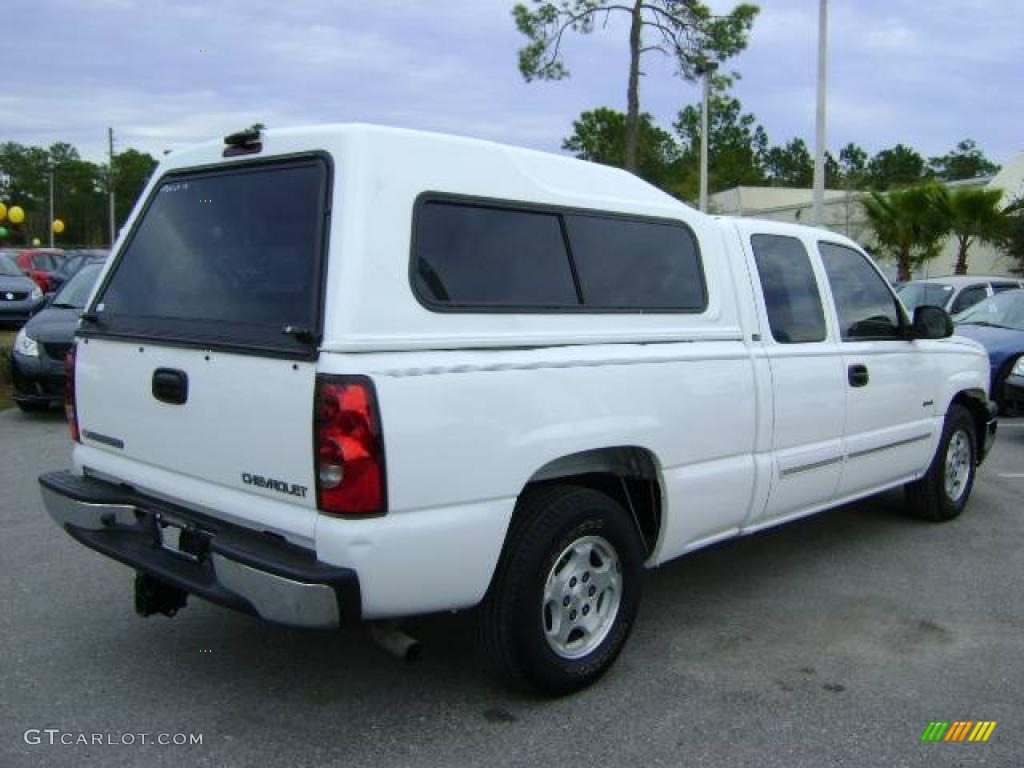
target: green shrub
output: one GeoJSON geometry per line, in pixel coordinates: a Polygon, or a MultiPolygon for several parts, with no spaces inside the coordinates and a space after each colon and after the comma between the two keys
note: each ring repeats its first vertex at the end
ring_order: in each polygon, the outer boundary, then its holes
{"type": "Polygon", "coordinates": [[[11,349],[6,340],[0,340],[0,384],[12,384],[11,362],[10,359],[11,349]]]}
{"type": "Polygon", "coordinates": [[[10,365],[10,356],[14,343],[16,333],[13,331],[0,330],[0,385],[7,384],[12,384],[12,375],[10,365]]]}
{"type": "Polygon", "coordinates": [[[13,406],[13,402],[11,397],[13,386],[10,357],[10,353],[14,338],[13,334],[8,335],[0,331],[0,411],[13,406]]]}

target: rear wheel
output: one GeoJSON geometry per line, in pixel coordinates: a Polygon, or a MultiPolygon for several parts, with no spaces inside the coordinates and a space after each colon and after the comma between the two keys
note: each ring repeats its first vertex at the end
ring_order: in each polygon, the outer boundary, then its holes
{"type": "Polygon", "coordinates": [[[641,541],[626,511],[612,498],[590,489],[568,486],[554,486],[529,491],[520,501],[499,565],[481,614],[483,640],[494,662],[509,679],[520,685],[551,695],[571,693],[593,683],[609,668],[624,645],[633,624],[639,604],[644,555],[641,541]]]}
{"type": "Polygon", "coordinates": [[[961,405],[952,404],[947,413],[938,450],[926,474],[919,480],[905,486],[909,509],[916,516],[927,520],[940,522],[950,520],[958,516],[967,504],[973,485],[976,468],[976,452],[977,440],[975,422],[970,412],[961,405]]]}

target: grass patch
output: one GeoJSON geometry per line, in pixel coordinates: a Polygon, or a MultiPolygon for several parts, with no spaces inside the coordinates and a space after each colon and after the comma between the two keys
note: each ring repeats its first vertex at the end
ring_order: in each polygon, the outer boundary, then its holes
{"type": "Polygon", "coordinates": [[[16,332],[0,330],[0,410],[12,407],[14,404],[11,398],[13,391],[13,386],[10,367],[10,353],[14,343],[16,332]]]}

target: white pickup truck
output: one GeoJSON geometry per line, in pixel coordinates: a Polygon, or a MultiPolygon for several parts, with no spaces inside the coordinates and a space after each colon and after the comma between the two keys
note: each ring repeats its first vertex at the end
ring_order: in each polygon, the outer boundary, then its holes
{"type": "Polygon", "coordinates": [[[327,627],[479,606],[483,639],[499,666],[513,679],[548,693],[566,693],[592,682],[614,662],[637,616],[643,571],[708,544],[762,529],[902,485],[912,511],[927,520],[954,519],[966,505],[976,470],[996,434],[985,351],[973,342],[955,337],[944,310],[921,306],[910,319],[877,268],[855,243],[828,230],[705,216],[621,170],[482,141],[371,126],[347,125],[238,134],[166,156],[137,206],[92,296],[69,358],[68,410],[74,442],[73,469],[40,477],[46,508],[76,541],[135,569],[137,611],[173,615],[189,594],[292,626],[327,627]]]}

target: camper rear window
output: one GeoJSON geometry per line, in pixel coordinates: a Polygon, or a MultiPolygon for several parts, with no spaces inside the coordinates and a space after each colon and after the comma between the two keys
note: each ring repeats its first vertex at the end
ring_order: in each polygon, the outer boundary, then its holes
{"type": "Polygon", "coordinates": [[[243,166],[172,176],[156,187],[138,223],[92,308],[96,319],[89,331],[292,353],[308,352],[309,345],[295,329],[318,333],[328,169],[323,159],[312,157],[308,159],[243,166]]]}

